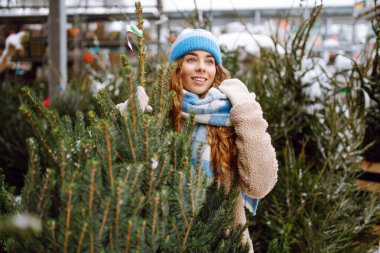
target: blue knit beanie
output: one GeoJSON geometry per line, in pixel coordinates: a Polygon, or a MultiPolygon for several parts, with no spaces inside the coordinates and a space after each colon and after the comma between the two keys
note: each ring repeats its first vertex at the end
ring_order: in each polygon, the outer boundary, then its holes
{"type": "Polygon", "coordinates": [[[176,40],[172,45],[170,54],[169,63],[171,63],[186,54],[192,51],[197,50],[203,50],[209,52],[214,58],[217,64],[222,65],[221,51],[216,38],[212,33],[203,29],[186,29],[181,32],[176,40]]]}

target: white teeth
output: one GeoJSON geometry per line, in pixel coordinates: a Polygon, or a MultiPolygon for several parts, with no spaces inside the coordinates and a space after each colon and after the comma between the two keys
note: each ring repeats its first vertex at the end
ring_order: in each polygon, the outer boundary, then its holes
{"type": "Polygon", "coordinates": [[[193,78],[193,80],[200,81],[206,81],[206,79],[204,78],[200,78],[197,77],[193,78]]]}

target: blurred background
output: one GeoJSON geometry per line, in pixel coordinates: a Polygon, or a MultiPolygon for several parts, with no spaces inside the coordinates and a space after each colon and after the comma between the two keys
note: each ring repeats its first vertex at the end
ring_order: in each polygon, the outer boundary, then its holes
{"type": "MultiPolygon", "coordinates": [[[[48,67],[50,63],[56,72],[49,82],[57,82],[57,71],[61,74],[60,85],[66,85],[68,81],[82,76],[84,69],[87,65],[102,69],[120,66],[120,54],[127,53],[132,61],[135,54],[135,35],[127,30],[127,25],[136,24],[134,9],[134,1],[91,0],[81,1],[51,1],[50,12],[51,16],[49,20],[49,1],[36,0],[30,1],[0,0],[0,53],[4,52],[8,36],[24,30],[28,35],[28,40],[22,43],[23,49],[12,56],[12,65],[1,71],[0,76],[2,80],[21,76],[29,81],[39,80],[43,86],[49,83],[48,67]],[[60,47],[60,53],[49,54],[49,43],[55,50],[60,47]],[[60,62],[65,61],[67,65],[60,62]]],[[[220,43],[229,50],[240,49],[242,54],[240,58],[243,69],[248,67],[249,55],[259,54],[259,46],[269,48],[273,46],[270,37],[276,36],[280,45],[284,45],[285,40],[291,33],[296,31],[299,25],[298,17],[308,18],[310,9],[315,5],[315,1],[232,1],[228,0],[212,1],[147,0],[142,2],[145,22],[143,29],[145,41],[148,46],[148,56],[160,60],[167,58],[170,45],[180,31],[187,27],[202,27],[212,30],[219,39],[220,43]]],[[[339,51],[359,60],[359,52],[368,41],[368,37],[371,33],[371,25],[368,21],[368,14],[374,6],[374,1],[342,0],[323,1],[323,10],[319,18],[310,31],[311,37],[309,43],[314,55],[320,57],[327,65],[342,68],[350,64],[347,60],[335,58],[339,51]]]]}

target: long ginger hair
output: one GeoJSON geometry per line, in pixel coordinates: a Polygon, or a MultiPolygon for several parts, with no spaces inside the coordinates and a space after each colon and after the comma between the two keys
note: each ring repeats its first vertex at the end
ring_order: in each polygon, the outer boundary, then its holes
{"type": "MultiPolygon", "coordinates": [[[[233,127],[217,126],[210,126],[209,124],[207,138],[211,149],[212,169],[216,178],[220,178],[222,175],[230,172],[234,172],[237,168],[237,149],[235,143],[236,135],[233,127]]],[[[181,113],[182,109],[183,87],[181,76],[182,69],[183,57],[180,57],[175,63],[170,82],[169,89],[175,91],[176,95],[173,100],[173,103],[170,114],[173,127],[176,132],[180,132],[182,125],[182,118],[181,113]]],[[[215,78],[211,86],[212,87],[218,87],[223,80],[230,78],[230,75],[228,71],[220,65],[216,64],[216,71],[215,78]]]]}

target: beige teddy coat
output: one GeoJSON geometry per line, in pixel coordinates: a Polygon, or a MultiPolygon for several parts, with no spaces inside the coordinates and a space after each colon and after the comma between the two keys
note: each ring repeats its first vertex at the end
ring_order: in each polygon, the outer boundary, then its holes
{"type": "MultiPolygon", "coordinates": [[[[265,197],[273,188],[277,181],[278,162],[277,162],[275,150],[271,143],[271,138],[267,131],[268,124],[263,117],[263,113],[259,103],[255,101],[254,94],[250,94],[254,99],[235,104],[231,110],[230,114],[232,123],[234,127],[237,136],[236,141],[238,152],[238,163],[239,185],[242,191],[250,197],[261,199],[265,197]]],[[[235,212],[236,218],[236,223],[246,225],[246,219],[243,200],[240,193],[239,195],[235,212]]],[[[233,172],[228,175],[224,175],[221,179],[221,183],[229,192],[234,178],[233,172]]],[[[251,252],[253,252],[253,245],[247,228],[243,235],[243,242],[248,243],[251,252]]]]}

